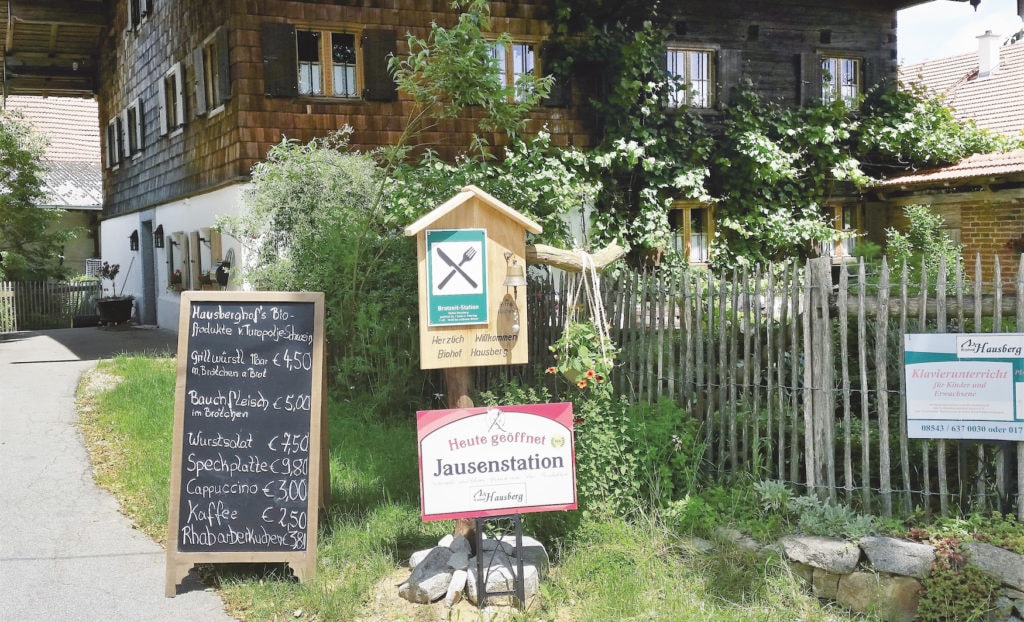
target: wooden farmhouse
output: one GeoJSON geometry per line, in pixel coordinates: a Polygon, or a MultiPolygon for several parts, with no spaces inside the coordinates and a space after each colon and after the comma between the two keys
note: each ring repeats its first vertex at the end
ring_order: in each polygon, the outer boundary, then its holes
{"type": "MultiPolygon", "coordinates": [[[[242,258],[235,242],[210,230],[219,216],[238,214],[251,167],[284,137],[305,141],[350,124],[354,129],[351,145],[362,150],[395,142],[408,117],[411,102],[397,91],[386,69],[389,56],[407,54],[406,33],[425,36],[432,21],[449,26],[457,20],[448,0],[174,0],[0,0],[0,39],[3,43],[3,95],[96,97],[103,150],[102,259],[125,265],[136,259],[126,290],[136,294],[138,321],[176,328],[180,293],[170,286],[172,275],[181,273],[183,289],[197,289],[210,271],[242,258]],[[135,232],[144,243],[132,251],[126,240],[135,232]]],[[[735,85],[748,78],[761,93],[792,106],[823,97],[852,98],[875,83],[897,78],[895,12],[923,0],[784,0],[765,2],[676,0],[665,4],[672,15],[667,64],[698,93],[687,104],[713,119],[735,85]]],[[[544,74],[553,7],[547,1],[492,1],[492,29],[510,34],[514,45],[494,52],[504,57],[508,80],[524,72],[544,74]]],[[[557,76],[553,96],[530,113],[529,133],[548,127],[555,145],[591,146],[600,132],[580,86],[601,78],[599,66],[586,76],[557,76]]],[[[680,203],[680,235],[692,260],[701,261],[701,240],[709,240],[714,216],[703,206],[680,203]]],[[[449,157],[468,144],[471,124],[456,120],[437,127],[421,139],[449,157]]],[[[863,206],[854,199],[835,204],[837,227],[863,226],[863,206]]],[[[503,144],[501,136],[485,136],[493,146],[503,144]]]]}

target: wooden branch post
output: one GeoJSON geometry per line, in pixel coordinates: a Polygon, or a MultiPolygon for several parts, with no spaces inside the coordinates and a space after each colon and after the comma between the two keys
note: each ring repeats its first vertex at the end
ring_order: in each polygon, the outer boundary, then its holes
{"type": "Polygon", "coordinates": [[[832,448],[834,439],[833,368],[831,337],[832,333],[829,315],[829,300],[831,292],[831,261],[828,257],[809,260],[807,277],[808,303],[806,310],[804,351],[805,355],[805,405],[809,410],[805,413],[806,473],[808,489],[820,495],[827,493],[832,497],[835,493],[835,466],[832,448]]]}

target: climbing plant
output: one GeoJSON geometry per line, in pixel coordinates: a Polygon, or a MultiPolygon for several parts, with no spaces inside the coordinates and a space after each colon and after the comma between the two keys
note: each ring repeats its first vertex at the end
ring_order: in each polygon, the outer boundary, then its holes
{"type": "Polygon", "coordinates": [[[591,169],[602,179],[602,192],[595,197],[594,232],[598,243],[614,239],[633,247],[667,247],[671,236],[668,214],[674,200],[689,199],[714,207],[717,226],[711,252],[716,268],[809,255],[837,236],[826,208],[829,199],[854,194],[875,178],[923,167],[953,163],[969,154],[1013,148],[1024,141],[998,137],[956,120],[943,102],[918,88],[894,89],[874,88],[860,101],[849,104],[841,101],[790,108],[758,96],[747,84],[731,90],[728,101],[720,102],[721,113],[707,116],[690,109],[667,107],[668,95],[679,88],[664,68],[666,39],[673,26],[670,4],[581,0],[556,0],[552,13],[554,37],[548,62],[556,75],[576,77],[595,112],[598,144],[591,169]]]}

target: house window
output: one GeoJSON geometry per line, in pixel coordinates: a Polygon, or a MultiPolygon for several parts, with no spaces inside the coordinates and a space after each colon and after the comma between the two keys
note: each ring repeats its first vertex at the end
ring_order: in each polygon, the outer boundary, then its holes
{"type": "Polygon", "coordinates": [[[491,48],[491,57],[496,60],[501,72],[500,82],[502,86],[515,85],[514,101],[520,101],[528,95],[527,88],[519,83],[522,76],[536,76],[537,68],[535,54],[535,46],[530,43],[513,42],[507,46],[501,43],[492,43],[491,48]]]}
{"type": "Polygon", "coordinates": [[[125,115],[125,125],[127,134],[126,149],[126,155],[138,156],[141,152],[143,147],[143,132],[142,115],[139,100],[135,100],[128,108],[125,115]]]}
{"type": "Polygon", "coordinates": [[[838,239],[822,243],[821,251],[823,256],[839,258],[852,257],[854,247],[857,241],[856,232],[858,228],[856,205],[843,205],[831,207],[831,216],[834,228],[837,233],[838,239]]]}
{"type": "Polygon", "coordinates": [[[182,78],[181,63],[176,63],[165,75],[159,84],[160,88],[161,122],[161,135],[165,135],[182,127],[184,123],[184,88],[182,78]]]}
{"type": "Polygon", "coordinates": [[[687,258],[690,263],[708,263],[710,256],[710,245],[713,228],[711,209],[705,205],[696,204],[690,205],[681,202],[677,202],[670,213],[670,221],[674,234],[674,250],[687,258]]]}
{"type": "Polygon", "coordinates": [[[117,167],[120,161],[120,156],[118,130],[120,116],[110,120],[106,129],[106,160],[107,168],[113,168],[117,167]]]}
{"type": "Polygon", "coordinates": [[[669,94],[669,106],[676,107],[710,108],[713,103],[713,88],[712,63],[714,59],[712,51],[671,48],[667,52],[667,63],[666,67],[672,83],[669,94]]]}
{"type": "Polygon", "coordinates": [[[860,94],[860,60],[855,58],[827,57],[822,59],[822,100],[827,103],[832,101],[841,100],[849,104],[854,103],[860,94]]]}
{"type": "Polygon", "coordinates": [[[392,102],[397,100],[397,87],[388,69],[390,59],[397,53],[397,34],[395,30],[363,28],[353,25],[341,25],[323,29],[276,22],[263,22],[260,29],[263,64],[263,84],[265,96],[273,97],[326,96],[344,98],[361,98],[367,101],[392,102]]]}
{"type": "Polygon", "coordinates": [[[356,98],[359,94],[357,79],[357,56],[356,35],[351,33],[305,30],[296,30],[296,36],[298,71],[298,94],[303,95],[327,95],[335,97],[356,98]]]}
{"type": "Polygon", "coordinates": [[[151,0],[129,0],[127,4],[128,12],[128,30],[136,29],[149,16],[151,0]]]}
{"type": "Polygon", "coordinates": [[[206,103],[211,106],[215,106],[222,101],[219,91],[219,85],[220,83],[217,42],[217,38],[212,38],[203,44],[202,55],[203,65],[202,65],[204,93],[206,97],[206,103]]]}
{"type": "Polygon", "coordinates": [[[220,28],[192,51],[195,101],[194,114],[198,116],[215,114],[223,110],[223,105],[230,96],[230,83],[228,79],[229,64],[227,30],[220,28]]]}

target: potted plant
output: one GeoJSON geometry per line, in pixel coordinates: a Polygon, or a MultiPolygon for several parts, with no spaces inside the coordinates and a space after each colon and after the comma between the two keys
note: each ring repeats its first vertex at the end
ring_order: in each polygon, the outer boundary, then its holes
{"type": "Polygon", "coordinates": [[[547,369],[547,373],[561,373],[571,382],[575,383],[578,388],[585,389],[591,386],[603,384],[608,377],[614,365],[614,360],[619,350],[609,336],[607,330],[602,330],[590,319],[582,321],[569,321],[559,339],[549,347],[557,363],[547,369]]]}
{"type": "Polygon", "coordinates": [[[179,269],[172,272],[169,276],[167,290],[174,292],[179,292],[183,290],[183,280],[181,270],[179,269]]]}
{"type": "Polygon", "coordinates": [[[116,278],[120,271],[120,265],[104,262],[97,275],[101,278],[102,286],[104,295],[96,300],[96,306],[100,324],[119,324],[129,321],[132,315],[134,296],[122,294],[127,278],[127,274],[130,274],[131,264],[120,289],[116,288],[116,278]],[[109,296],[106,281],[109,281],[109,296]]]}

